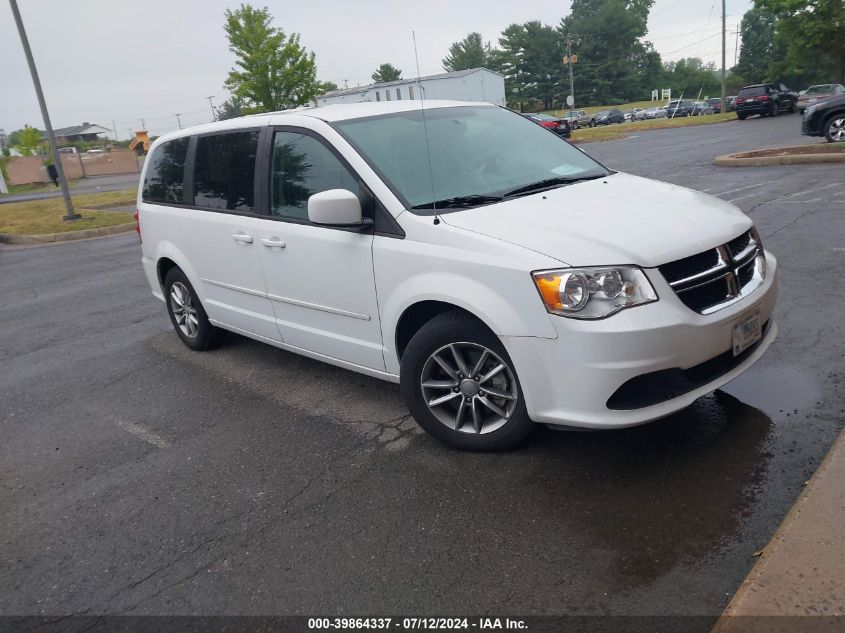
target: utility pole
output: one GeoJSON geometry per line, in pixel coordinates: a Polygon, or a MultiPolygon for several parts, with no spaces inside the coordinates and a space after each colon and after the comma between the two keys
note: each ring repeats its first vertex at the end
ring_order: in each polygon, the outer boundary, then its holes
{"type": "Polygon", "coordinates": [[[735,44],[735,58],[734,67],[737,65],[738,61],[739,39],[739,35],[740,31],[738,27],[735,33],[736,37],[735,44]]]}
{"type": "Polygon", "coordinates": [[[572,103],[568,104],[570,108],[570,115],[571,117],[574,106],[574,59],[572,53],[572,38],[570,34],[567,34],[566,39],[566,54],[565,61],[568,68],[570,89],[569,94],[572,98],[572,103]]]}
{"type": "Polygon", "coordinates": [[[141,128],[142,130],[146,130],[145,119],[142,118],[138,120],[141,122],[141,128]]]}
{"type": "Polygon", "coordinates": [[[720,112],[723,113],[727,112],[727,107],[726,98],[727,96],[726,89],[726,15],[725,0],[722,0],[722,57],[721,80],[721,107],[720,112]]]}
{"type": "Polygon", "coordinates": [[[80,219],[80,215],[74,212],[68,186],[57,147],[46,104],[34,60],[17,4],[17,0],[10,0],[10,4],[32,78],[50,146],[66,208],[66,214],[62,219],[66,221],[80,219]]]}
{"type": "Polygon", "coordinates": [[[112,121],[113,127],[113,129],[115,137],[115,142],[118,142],[119,140],[116,125],[114,120],[112,121]]]}
{"type": "Polygon", "coordinates": [[[206,97],[209,101],[212,114],[212,122],[216,121],[217,119],[216,113],[213,104],[213,96],[208,96],[206,97]]]}
{"type": "Polygon", "coordinates": [[[180,116],[181,116],[181,113],[175,113],[175,115],[177,119],[178,128],[181,130],[182,128],[180,116]]]}

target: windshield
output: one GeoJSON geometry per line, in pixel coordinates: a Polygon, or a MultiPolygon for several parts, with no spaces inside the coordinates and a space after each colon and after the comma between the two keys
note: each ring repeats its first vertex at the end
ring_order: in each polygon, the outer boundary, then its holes
{"type": "Polygon", "coordinates": [[[807,89],[806,94],[821,94],[828,93],[832,92],[834,88],[833,85],[819,85],[817,86],[813,86],[807,89]]]}
{"type": "MultiPolygon", "coordinates": [[[[462,199],[461,209],[471,205],[463,199],[479,196],[476,205],[492,202],[500,196],[535,183],[556,179],[578,179],[608,175],[607,170],[585,154],[546,129],[519,115],[502,108],[487,106],[458,106],[424,110],[415,110],[337,122],[333,125],[356,149],[383,179],[407,208],[430,205],[434,202],[462,199]]],[[[412,209],[414,213],[429,215],[447,208],[445,202],[436,209],[412,209]]]]}
{"type": "Polygon", "coordinates": [[[743,88],[738,92],[738,96],[744,97],[747,96],[761,96],[766,94],[766,90],[765,86],[754,86],[750,87],[743,88]]]}

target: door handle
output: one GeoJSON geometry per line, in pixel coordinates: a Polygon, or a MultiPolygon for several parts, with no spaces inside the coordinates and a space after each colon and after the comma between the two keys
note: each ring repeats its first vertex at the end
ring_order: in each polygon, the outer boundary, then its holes
{"type": "Polygon", "coordinates": [[[254,239],[253,236],[242,232],[232,233],[232,238],[237,241],[243,243],[253,243],[254,239]]]}
{"type": "Polygon", "coordinates": [[[280,239],[276,237],[272,237],[270,238],[262,238],[261,243],[265,246],[271,248],[286,248],[286,243],[280,239]]]}

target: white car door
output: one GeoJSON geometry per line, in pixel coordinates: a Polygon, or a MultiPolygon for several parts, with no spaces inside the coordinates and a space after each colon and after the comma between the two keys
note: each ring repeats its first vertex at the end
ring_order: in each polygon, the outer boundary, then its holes
{"type": "Polygon", "coordinates": [[[267,220],[255,214],[255,166],[258,147],[259,129],[245,129],[202,135],[195,139],[189,153],[189,163],[192,154],[194,168],[185,181],[190,191],[191,208],[181,210],[180,231],[182,235],[180,244],[196,272],[201,288],[197,289],[210,320],[275,341],[281,341],[271,303],[266,296],[267,290],[262,268],[260,235],[267,220]]]}
{"type": "Polygon", "coordinates": [[[269,171],[269,229],[262,234],[259,247],[270,300],[274,310],[280,334],[285,344],[357,365],[384,371],[383,348],[372,260],[373,233],[311,224],[307,216],[307,201],[311,195],[325,190],[341,188],[350,190],[362,197],[358,176],[318,134],[303,128],[275,128],[270,144],[269,171]]]}

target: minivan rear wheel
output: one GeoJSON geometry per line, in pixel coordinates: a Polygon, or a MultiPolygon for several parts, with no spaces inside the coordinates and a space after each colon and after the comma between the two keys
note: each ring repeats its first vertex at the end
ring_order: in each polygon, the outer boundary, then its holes
{"type": "Polygon", "coordinates": [[[181,269],[174,267],[169,270],[165,278],[164,285],[165,300],[170,319],[177,334],[185,345],[197,351],[209,350],[219,344],[223,336],[223,331],[213,326],[209,321],[207,315],[192,286],[181,269]]]}
{"type": "Polygon", "coordinates": [[[401,392],[410,411],[422,428],[446,445],[463,450],[495,451],[509,449],[526,439],[535,426],[528,416],[519,382],[513,364],[500,340],[482,324],[465,313],[450,311],[436,316],[421,327],[408,344],[402,359],[400,379],[401,392]]]}

